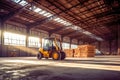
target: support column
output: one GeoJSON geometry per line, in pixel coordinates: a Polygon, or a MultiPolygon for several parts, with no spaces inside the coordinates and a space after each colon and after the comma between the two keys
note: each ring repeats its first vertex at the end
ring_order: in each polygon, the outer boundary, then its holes
{"type": "Polygon", "coordinates": [[[4,30],[4,23],[0,17],[0,56],[4,55],[3,54],[4,46],[4,38],[3,34],[4,30]]]}
{"type": "Polygon", "coordinates": [[[65,37],[61,36],[61,41],[63,44],[63,38],[65,37]]]}
{"type": "Polygon", "coordinates": [[[40,45],[41,43],[40,48],[42,48],[43,44],[42,45],[43,40],[42,42],[42,37],[40,35],[40,45]]]}
{"type": "Polygon", "coordinates": [[[85,41],[83,41],[83,45],[85,45],[85,41]]]}
{"type": "Polygon", "coordinates": [[[72,39],[70,39],[70,44],[69,48],[71,49],[72,39]]]}
{"type": "Polygon", "coordinates": [[[118,42],[117,40],[118,44],[119,52],[118,54],[120,55],[120,24],[118,24],[118,42]]]}
{"type": "MultiPolygon", "coordinates": [[[[28,45],[29,42],[29,39],[28,38],[30,34],[30,28],[26,28],[26,47],[29,47],[29,43],[28,45]]],[[[31,55],[28,50],[26,54],[28,56],[30,56],[31,55]]]]}
{"type": "Polygon", "coordinates": [[[79,45],[79,40],[77,40],[77,45],[79,45]]]}
{"type": "Polygon", "coordinates": [[[112,40],[110,40],[109,43],[109,55],[113,54],[112,53],[112,40]]]}
{"type": "Polygon", "coordinates": [[[30,28],[26,28],[26,47],[28,47],[28,40],[29,42],[28,38],[30,34],[30,28]]]}
{"type": "Polygon", "coordinates": [[[48,35],[50,38],[52,34],[50,33],[48,35]]]}
{"type": "Polygon", "coordinates": [[[65,37],[61,36],[61,49],[63,50],[62,46],[63,40],[63,38],[65,37]]]}
{"type": "Polygon", "coordinates": [[[98,48],[100,52],[101,50],[101,42],[98,42],[98,48]]]}

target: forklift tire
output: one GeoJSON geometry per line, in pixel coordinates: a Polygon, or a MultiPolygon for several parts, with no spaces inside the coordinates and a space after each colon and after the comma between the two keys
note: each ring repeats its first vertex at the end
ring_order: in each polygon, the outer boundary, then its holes
{"type": "Polygon", "coordinates": [[[39,52],[37,55],[37,59],[41,60],[39,59],[43,58],[43,55],[39,52]]]}
{"type": "Polygon", "coordinates": [[[59,52],[55,52],[53,53],[52,54],[52,59],[55,60],[61,60],[61,54],[59,52]]]}
{"type": "Polygon", "coordinates": [[[63,52],[59,52],[61,53],[61,60],[64,60],[66,56],[67,55],[63,52]]]}

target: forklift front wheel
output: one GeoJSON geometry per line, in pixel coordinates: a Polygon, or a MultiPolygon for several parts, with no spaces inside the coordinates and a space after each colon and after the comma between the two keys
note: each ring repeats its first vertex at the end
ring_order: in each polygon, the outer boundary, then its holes
{"type": "Polygon", "coordinates": [[[60,60],[61,58],[61,54],[58,52],[54,52],[52,55],[53,60],[60,60]]]}

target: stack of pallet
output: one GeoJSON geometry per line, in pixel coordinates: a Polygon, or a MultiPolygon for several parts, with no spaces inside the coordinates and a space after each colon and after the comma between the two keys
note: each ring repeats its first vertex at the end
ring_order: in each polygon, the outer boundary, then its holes
{"type": "Polygon", "coordinates": [[[64,49],[65,54],[66,52],[66,57],[73,57],[74,51],[73,49],[64,49]]]}
{"type": "Polygon", "coordinates": [[[80,45],[80,47],[79,45],[77,49],[75,49],[75,51],[74,56],[77,57],[94,57],[95,53],[95,46],[89,45],[80,45]]]}

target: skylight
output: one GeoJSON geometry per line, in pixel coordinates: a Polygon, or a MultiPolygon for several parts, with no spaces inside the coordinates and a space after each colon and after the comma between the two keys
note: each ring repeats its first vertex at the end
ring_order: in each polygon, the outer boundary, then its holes
{"type": "Polygon", "coordinates": [[[33,11],[36,12],[37,12],[37,13],[41,11],[43,9],[37,8],[33,11]]]}
{"type": "Polygon", "coordinates": [[[16,3],[20,2],[22,0],[11,0],[14,1],[16,3]]]}
{"type": "Polygon", "coordinates": [[[87,35],[91,35],[91,33],[87,31],[82,32],[87,35]]]}
{"type": "Polygon", "coordinates": [[[23,6],[24,6],[29,3],[24,0],[22,0],[19,4],[23,6]]]}
{"type": "MultiPolygon", "coordinates": [[[[66,26],[69,28],[71,28],[80,32],[91,37],[92,38],[94,38],[98,40],[99,41],[103,41],[103,39],[99,37],[98,37],[95,35],[83,29],[78,26],[74,25],[71,23],[56,16],[50,20],[53,20],[57,22],[66,26]],[[69,26],[70,27],[68,27],[68,26],[69,26]]],[[[37,13],[46,17],[53,17],[54,15],[49,12],[42,9],[36,6],[33,6],[28,9],[32,10],[37,13]]],[[[28,2],[24,0],[12,0],[12,1],[21,5],[22,6],[26,6],[24,5],[28,4],[28,2]]]]}
{"type": "Polygon", "coordinates": [[[12,0],[12,1],[21,5],[22,6],[26,6],[24,5],[28,4],[28,2],[24,0],[12,0]]]}
{"type": "Polygon", "coordinates": [[[53,19],[53,20],[66,26],[68,26],[72,25],[72,24],[62,19],[57,17],[58,18],[53,19]]]}

